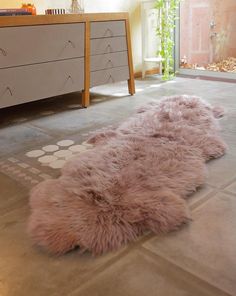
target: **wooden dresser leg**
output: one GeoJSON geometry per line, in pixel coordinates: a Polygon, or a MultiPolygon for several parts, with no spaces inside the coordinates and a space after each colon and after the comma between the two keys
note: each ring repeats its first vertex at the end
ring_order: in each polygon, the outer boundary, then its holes
{"type": "Polygon", "coordinates": [[[128,53],[128,57],[129,73],[130,79],[128,81],[128,88],[130,96],[135,94],[135,90],[134,73],[133,68],[132,51],[131,43],[130,28],[129,19],[128,17],[125,21],[126,27],[126,37],[128,53]]]}
{"type": "Polygon", "coordinates": [[[82,107],[88,107],[90,104],[90,95],[89,90],[83,90],[82,93],[82,107]]]}
{"type": "Polygon", "coordinates": [[[129,79],[128,82],[128,87],[129,93],[130,95],[134,95],[135,93],[135,88],[134,77],[133,79],[129,79]]]}
{"type": "Polygon", "coordinates": [[[90,104],[90,22],[88,19],[85,23],[85,45],[84,60],[85,58],[84,65],[84,89],[82,92],[82,106],[84,107],[88,107],[90,104]]]}

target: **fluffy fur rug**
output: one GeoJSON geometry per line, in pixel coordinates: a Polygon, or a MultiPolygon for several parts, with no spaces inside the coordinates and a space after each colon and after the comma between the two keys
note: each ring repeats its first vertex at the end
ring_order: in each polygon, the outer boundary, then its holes
{"type": "Polygon", "coordinates": [[[218,126],[216,118],[222,116],[222,109],[213,108],[197,97],[183,96],[163,98],[160,102],[147,105],[138,110],[137,114],[121,124],[118,128],[97,134],[88,141],[96,147],[68,161],[58,179],[44,181],[32,190],[30,202],[32,211],[29,223],[29,231],[35,243],[56,254],[62,254],[78,246],[83,250],[88,250],[95,254],[100,254],[120,247],[124,244],[135,239],[146,230],[150,230],[155,233],[168,232],[176,229],[189,220],[189,214],[185,199],[200,186],[204,183],[206,172],[205,162],[211,158],[217,158],[224,154],[226,146],[218,134],[218,126]]]}

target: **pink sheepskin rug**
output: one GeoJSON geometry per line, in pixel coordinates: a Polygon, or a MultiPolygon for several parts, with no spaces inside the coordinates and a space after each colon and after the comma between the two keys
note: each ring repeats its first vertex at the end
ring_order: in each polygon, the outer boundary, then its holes
{"type": "Polygon", "coordinates": [[[61,175],[58,179],[45,181],[36,186],[32,191],[30,200],[31,214],[29,221],[29,232],[34,242],[54,254],[62,254],[79,246],[81,250],[90,250],[94,255],[117,249],[130,241],[134,240],[145,231],[149,230],[155,233],[166,233],[177,229],[183,224],[189,221],[190,217],[186,202],[186,198],[205,182],[206,174],[206,167],[205,162],[212,158],[221,157],[225,152],[226,146],[218,134],[217,118],[223,115],[223,111],[219,108],[212,107],[197,97],[184,95],[164,98],[161,101],[149,104],[139,109],[137,113],[119,126],[120,127],[96,134],[88,141],[93,144],[94,148],[68,161],[62,170],[61,175]]]}

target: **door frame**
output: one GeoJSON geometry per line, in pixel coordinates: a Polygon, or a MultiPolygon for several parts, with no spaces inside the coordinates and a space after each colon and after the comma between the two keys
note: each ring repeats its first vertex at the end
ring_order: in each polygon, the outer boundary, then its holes
{"type": "Polygon", "coordinates": [[[236,73],[221,72],[217,72],[206,70],[190,69],[186,69],[180,68],[180,37],[181,39],[180,32],[180,5],[179,3],[179,8],[177,11],[177,18],[175,22],[174,39],[175,43],[174,52],[174,57],[175,63],[174,63],[176,75],[181,74],[186,75],[200,77],[198,76],[213,78],[235,80],[236,83],[236,73]]]}

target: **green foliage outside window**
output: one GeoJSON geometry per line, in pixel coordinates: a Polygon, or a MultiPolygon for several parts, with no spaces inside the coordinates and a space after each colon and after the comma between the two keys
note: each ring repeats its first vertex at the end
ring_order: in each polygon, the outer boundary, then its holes
{"type": "Polygon", "coordinates": [[[174,49],[174,35],[175,21],[177,18],[177,10],[179,6],[181,0],[155,0],[155,7],[158,11],[159,19],[159,24],[157,28],[157,35],[160,40],[160,49],[158,52],[158,56],[161,56],[163,59],[163,73],[162,80],[168,80],[172,79],[175,75],[174,70],[174,59],[173,55],[174,49]]]}

